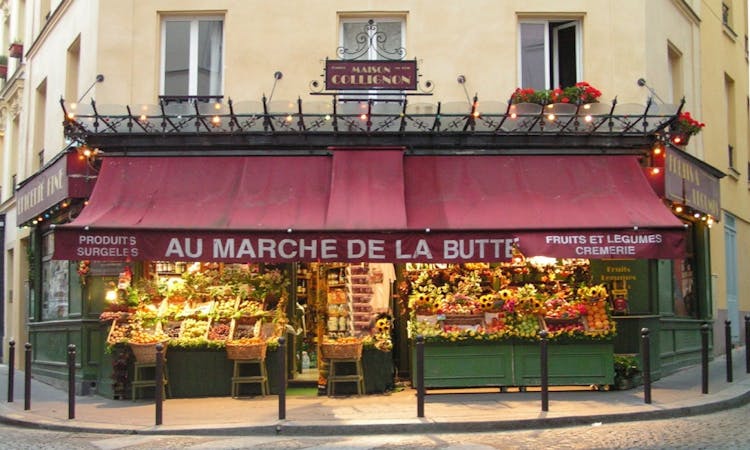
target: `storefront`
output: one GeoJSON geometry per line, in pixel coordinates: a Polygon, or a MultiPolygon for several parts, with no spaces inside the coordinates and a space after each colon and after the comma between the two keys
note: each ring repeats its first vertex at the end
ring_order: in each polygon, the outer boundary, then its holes
{"type": "MultiPolygon", "coordinates": [[[[387,390],[394,368],[399,377],[409,377],[411,336],[432,319],[418,320],[414,301],[419,274],[437,270],[477,279],[463,310],[437,314],[432,340],[510,340],[516,367],[533,359],[535,332],[544,327],[554,333],[606,342],[595,352],[593,365],[610,365],[613,353],[629,353],[637,342],[620,319],[641,314],[659,319],[658,299],[673,294],[659,282],[672,274],[672,260],[684,257],[686,236],[684,224],[662,202],[650,185],[651,146],[672,116],[649,116],[653,128],[645,132],[625,123],[640,118],[591,115],[582,109],[578,132],[559,133],[566,126],[560,119],[541,129],[537,112],[524,117],[510,111],[478,116],[473,108],[464,114],[413,118],[401,111],[368,118],[366,129],[360,114],[334,115],[332,121],[349,124],[348,133],[330,123],[328,114],[298,115],[296,124],[327,123],[325,130],[289,129],[289,114],[223,115],[217,123],[254,124],[241,132],[216,133],[207,127],[205,136],[185,133],[160,134],[166,117],[138,118],[134,116],[75,118],[66,125],[69,134],[84,145],[104,151],[96,161],[99,179],[85,209],[69,223],[61,221],[38,232],[54,236],[54,261],[73,261],[70,285],[79,284],[91,311],[119,313],[100,326],[99,343],[88,345],[92,360],[101,354],[99,393],[110,393],[102,385],[122,362],[105,355],[106,342],[134,340],[117,335],[117,320],[138,315],[151,321],[144,331],[200,338],[204,360],[189,360],[170,340],[169,361],[199,379],[210,372],[227,381],[230,370],[222,341],[239,337],[242,329],[255,336],[290,336],[289,379],[299,378],[309,365],[319,384],[325,380],[325,367],[317,357],[324,341],[350,337],[365,338],[365,366],[377,367],[383,375],[364,378],[385,381],[368,387],[368,391],[387,390]],[[500,302],[530,292],[526,285],[536,285],[535,327],[520,333],[522,317],[487,317],[500,302]],[[188,299],[183,292],[158,292],[160,279],[196,279],[203,275],[203,286],[188,299]],[[434,128],[373,132],[369,122],[385,123],[433,120],[434,128]],[[624,123],[617,133],[596,131],[615,119],[624,123]],[[582,298],[603,282],[607,298],[582,298]],[[570,318],[571,308],[585,300],[594,306],[570,318]],[[565,313],[571,323],[553,323],[555,313],[565,313]],[[627,296],[626,307],[615,307],[616,296],[627,296]],[[111,306],[131,306],[126,316],[111,306]],[[157,292],[148,293],[143,280],[155,285],[157,292]],[[277,295],[267,296],[270,277],[277,295]],[[557,259],[539,263],[535,256],[557,259]],[[638,275],[618,277],[629,270],[638,275]]],[[[527,386],[537,382],[534,373],[520,373],[511,382],[492,380],[490,384],[527,386]]],[[[441,308],[465,294],[460,283],[448,283],[441,308]]],[[[228,395],[228,383],[218,392],[197,392],[188,379],[180,395],[228,395]]],[[[575,365],[575,353],[563,356],[560,365],[575,365]]],[[[592,384],[610,384],[610,373],[592,384]]],[[[563,376],[560,383],[576,384],[563,376]]]]}

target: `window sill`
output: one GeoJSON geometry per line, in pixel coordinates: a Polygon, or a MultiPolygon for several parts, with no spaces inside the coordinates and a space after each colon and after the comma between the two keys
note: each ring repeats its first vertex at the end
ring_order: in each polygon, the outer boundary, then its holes
{"type": "Polygon", "coordinates": [[[732,41],[736,41],[736,40],[738,36],[736,32],[728,25],[727,24],[723,24],[723,30],[724,34],[728,36],[732,41]]]}
{"type": "Polygon", "coordinates": [[[740,172],[733,167],[730,166],[727,170],[727,174],[735,180],[738,181],[741,174],[740,172]]]}

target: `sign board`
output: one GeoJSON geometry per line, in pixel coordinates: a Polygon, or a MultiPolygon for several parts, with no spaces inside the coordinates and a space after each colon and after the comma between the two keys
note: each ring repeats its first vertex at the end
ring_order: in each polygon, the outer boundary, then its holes
{"type": "Polygon", "coordinates": [[[417,90],[417,66],[415,60],[393,61],[331,60],[327,60],[325,71],[326,90],[417,90]]]}
{"type": "Polygon", "coordinates": [[[58,203],[68,198],[85,198],[89,196],[93,188],[95,180],[95,174],[87,176],[86,160],[79,157],[77,153],[73,152],[65,155],[35,175],[21,186],[16,193],[17,203],[17,222],[19,226],[28,221],[33,219],[58,203]]]}
{"type": "Polygon", "coordinates": [[[709,214],[715,218],[721,218],[719,179],[697,164],[686,153],[668,147],[666,154],[665,167],[665,198],[686,205],[694,210],[709,214]]]}
{"type": "Polygon", "coordinates": [[[225,262],[256,262],[279,263],[300,261],[305,262],[405,262],[444,263],[509,261],[512,257],[514,247],[526,254],[570,258],[608,259],[612,258],[663,259],[684,257],[684,232],[680,230],[663,230],[599,231],[589,230],[558,232],[554,231],[484,232],[478,231],[456,232],[404,232],[382,233],[311,232],[243,233],[235,231],[117,230],[86,230],[73,227],[60,226],[55,229],[55,259],[127,261],[134,260],[225,262]]]}

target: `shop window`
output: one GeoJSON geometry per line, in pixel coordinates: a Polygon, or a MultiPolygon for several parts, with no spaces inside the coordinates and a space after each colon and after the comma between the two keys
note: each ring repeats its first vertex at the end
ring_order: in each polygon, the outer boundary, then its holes
{"type": "Polygon", "coordinates": [[[50,233],[42,237],[42,250],[41,269],[42,281],[41,316],[42,320],[54,320],[67,318],[69,309],[69,297],[68,293],[69,281],[69,267],[70,263],[66,260],[53,260],[52,257],[54,246],[54,234],[50,233]]]}
{"type": "Polygon", "coordinates": [[[526,88],[543,89],[549,89],[561,86],[571,86],[582,79],[581,68],[581,27],[579,21],[521,21],[519,29],[520,60],[519,75],[520,85],[526,88]]]}
{"type": "MultiPolygon", "coordinates": [[[[674,315],[680,317],[698,318],[698,294],[696,291],[696,282],[697,278],[696,269],[696,262],[692,243],[692,239],[687,239],[687,250],[685,258],[674,260],[673,268],[674,294],[674,315]]],[[[693,236],[693,227],[691,224],[687,236],[693,236]]]]}
{"type": "Polygon", "coordinates": [[[169,97],[206,96],[220,96],[222,88],[223,42],[223,19],[218,17],[167,17],[162,24],[162,94],[169,97]]]}

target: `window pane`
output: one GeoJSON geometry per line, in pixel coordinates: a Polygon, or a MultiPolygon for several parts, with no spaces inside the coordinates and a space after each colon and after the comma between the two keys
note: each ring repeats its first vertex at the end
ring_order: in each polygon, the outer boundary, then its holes
{"type": "Polygon", "coordinates": [[[197,95],[220,95],[221,84],[222,32],[223,25],[221,21],[200,21],[199,25],[198,48],[198,88],[197,95]]]}
{"type": "Polygon", "coordinates": [[[376,59],[399,59],[402,55],[396,52],[402,45],[401,22],[379,22],[377,25],[377,32],[384,34],[385,41],[380,43],[384,49],[379,50],[381,54],[371,55],[371,58],[376,59]]]}
{"type": "Polygon", "coordinates": [[[189,95],[188,89],[189,83],[189,49],[190,21],[167,21],[165,24],[165,52],[164,95],[179,96],[189,95]]]}
{"type": "Polygon", "coordinates": [[[69,261],[53,260],[46,260],[42,262],[42,320],[53,320],[65,318],[68,314],[68,291],[69,269],[69,261]]]}
{"type": "Polygon", "coordinates": [[[520,25],[521,35],[521,86],[525,88],[546,89],[545,60],[545,24],[523,23],[520,25]]]}
{"type": "Polygon", "coordinates": [[[577,81],[576,58],[576,36],[575,27],[569,26],[564,28],[558,28],[557,33],[557,52],[558,60],[556,63],[558,67],[559,80],[554,80],[553,83],[556,86],[566,87],[575,85],[577,81]]]}
{"type": "Polygon", "coordinates": [[[368,60],[368,54],[365,50],[369,44],[369,39],[365,31],[366,22],[344,22],[343,26],[342,47],[344,48],[345,52],[343,56],[344,59],[351,59],[368,60]],[[355,59],[348,55],[350,55],[358,55],[355,59]]]}

